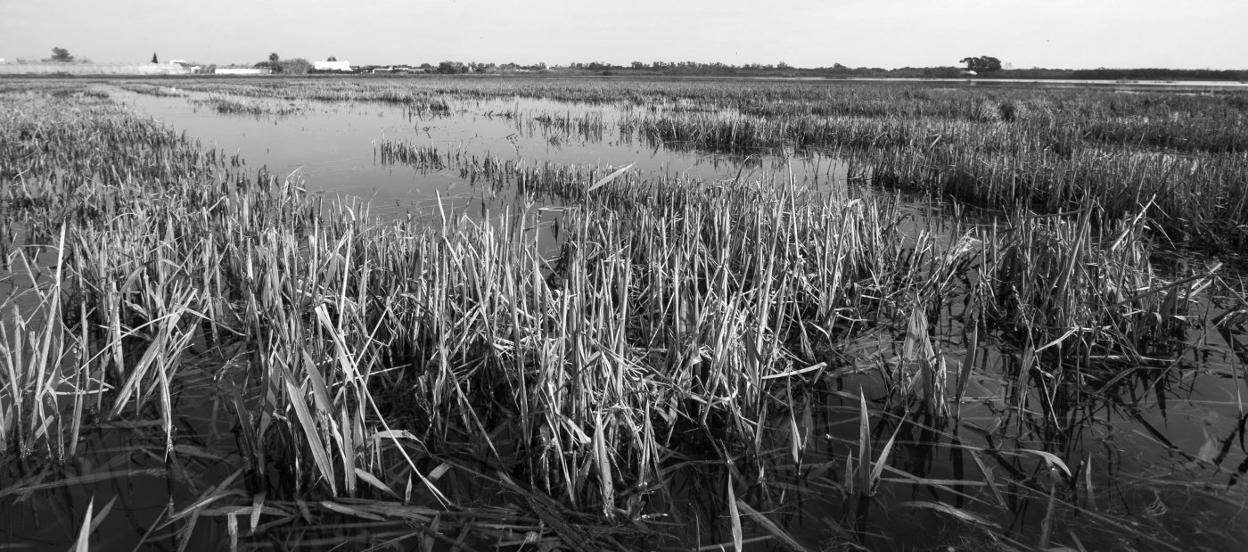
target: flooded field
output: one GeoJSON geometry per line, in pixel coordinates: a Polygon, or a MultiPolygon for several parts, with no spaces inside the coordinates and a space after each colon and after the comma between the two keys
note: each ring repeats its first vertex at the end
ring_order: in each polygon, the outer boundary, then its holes
{"type": "Polygon", "coordinates": [[[546,164],[577,166],[592,169],[632,166],[638,173],[706,180],[774,178],[792,168],[794,180],[812,185],[846,179],[846,167],[840,159],[815,151],[784,157],[783,152],[761,151],[753,156],[704,153],[646,139],[621,129],[621,122],[639,108],[515,97],[439,100],[435,107],[369,102],[298,102],[267,98],[245,100],[246,111],[219,111],[221,94],[165,88],[161,96],[114,89],[109,92],[115,100],[143,114],[151,116],[211,147],[216,147],[283,176],[295,174],[314,190],[368,200],[373,214],[385,217],[435,214],[438,197],[453,203],[482,196],[450,162],[415,163],[414,168],[382,155],[385,144],[409,144],[435,150],[439,156],[463,158],[460,164],[481,164],[485,159],[538,166],[546,164]]]}
{"type": "Polygon", "coordinates": [[[5,256],[0,354],[0,549],[183,550],[1237,550],[1248,544],[1244,392],[1248,299],[1242,256],[1248,244],[1248,93],[908,83],[573,79],[0,80],[0,245],[5,256]]]}

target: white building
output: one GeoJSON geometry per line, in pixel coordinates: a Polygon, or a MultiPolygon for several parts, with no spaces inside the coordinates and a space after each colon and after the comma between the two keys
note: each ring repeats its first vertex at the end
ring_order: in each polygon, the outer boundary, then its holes
{"type": "Polygon", "coordinates": [[[257,68],[235,67],[217,67],[214,74],[221,75],[261,75],[268,74],[268,70],[257,68]]]}
{"type": "Polygon", "coordinates": [[[322,60],[322,61],[313,61],[313,69],[317,71],[351,72],[352,70],[348,61],[334,61],[322,60]]]}
{"type": "Polygon", "coordinates": [[[175,59],[168,62],[168,65],[179,67],[191,73],[199,73],[202,69],[201,65],[196,65],[185,60],[179,59],[175,59]]]}

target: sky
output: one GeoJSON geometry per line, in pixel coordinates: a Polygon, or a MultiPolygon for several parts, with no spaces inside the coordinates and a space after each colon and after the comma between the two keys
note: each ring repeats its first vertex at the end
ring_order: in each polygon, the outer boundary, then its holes
{"type": "Polygon", "coordinates": [[[74,56],[102,63],[146,63],[155,51],[161,60],[180,59],[214,64],[253,63],[276,51],[282,58],[323,59],[331,55],[354,64],[435,63],[444,60],[559,65],[574,62],[684,61],[773,64],[783,62],[799,67],[821,67],[839,63],[852,67],[950,66],[963,57],[989,55],[1020,68],[1124,68],[1139,67],[1248,69],[1248,0],[757,0],[362,0],[357,2],[305,0],[0,0],[0,58],[36,60],[50,56],[52,47],[67,48],[74,56]]]}

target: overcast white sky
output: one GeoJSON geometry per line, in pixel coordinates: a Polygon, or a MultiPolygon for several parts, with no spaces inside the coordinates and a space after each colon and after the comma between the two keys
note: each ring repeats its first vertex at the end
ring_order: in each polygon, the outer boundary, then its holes
{"type": "Polygon", "coordinates": [[[357,2],[309,0],[0,0],[0,58],[46,58],[55,45],[97,62],[145,62],[155,50],[162,60],[178,58],[217,64],[261,61],[271,52],[314,60],[333,55],[357,64],[438,62],[444,60],[562,64],[573,61],[720,61],[733,64],[786,62],[801,67],[844,65],[886,67],[956,65],[961,57],[990,54],[1018,67],[1150,67],[1248,69],[1248,0],[822,0],[613,0],[361,0],[357,2]]]}

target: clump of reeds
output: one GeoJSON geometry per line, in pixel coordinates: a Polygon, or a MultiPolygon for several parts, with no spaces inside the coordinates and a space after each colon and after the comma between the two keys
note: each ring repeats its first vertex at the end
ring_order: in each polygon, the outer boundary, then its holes
{"type": "Polygon", "coordinates": [[[183,97],[187,95],[184,90],[180,90],[176,87],[164,86],[154,84],[134,83],[135,84],[122,85],[121,88],[128,91],[151,96],[162,97],[183,97]]]}
{"type": "Polygon", "coordinates": [[[294,103],[274,104],[269,102],[241,101],[227,97],[212,97],[214,98],[192,100],[193,104],[209,107],[218,113],[232,115],[244,115],[257,117],[264,116],[288,116],[304,111],[304,107],[294,103]]]}
{"type": "Polygon", "coordinates": [[[445,98],[437,97],[421,97],[417,98],[405,98],[398,100],[390,101],[390,103],[401,103],[409,117],[418,117],[416,118],[447,116],[451,114],[452,108],[445,98]]]}
{"type": "Polygon", "coordinates": [[[380,163],[387,164],[400,163],[414,166],[426,170],[438,170],[444,168],[447,164],[435,147],[416,144],[408,142],[382,139],[375,147],[380,163]]]}
{"type": "Polygon", "coordinates": [[[573,137],[592,142],[602,142],[608,127],[607,120],[602,112],[574,113],[570,111],[562,113],[543,113],[515,118],[517,127],[532,135],[536,129],[549,138],[562,138],[573,137]]]}

